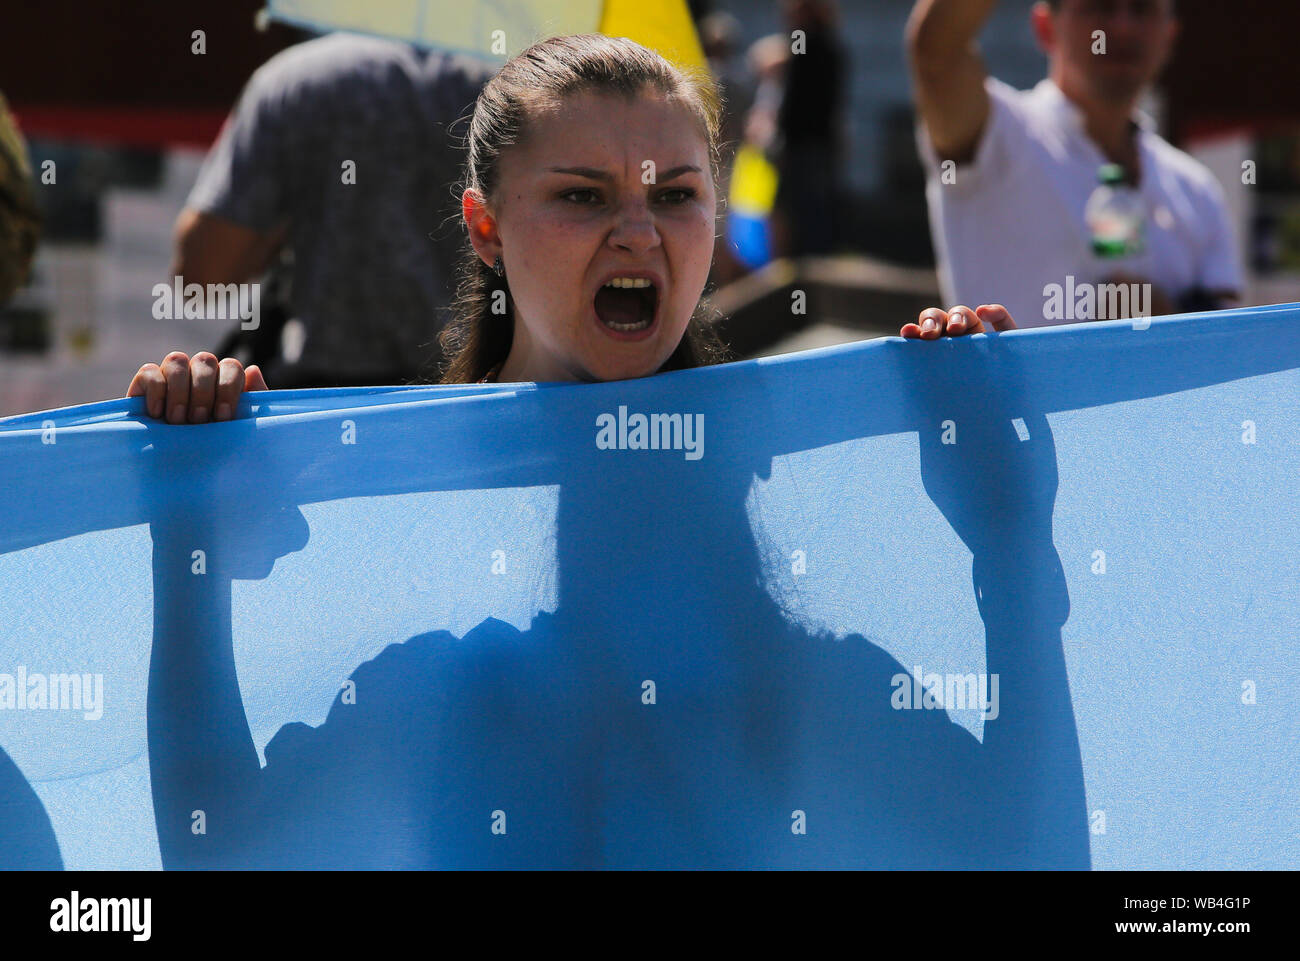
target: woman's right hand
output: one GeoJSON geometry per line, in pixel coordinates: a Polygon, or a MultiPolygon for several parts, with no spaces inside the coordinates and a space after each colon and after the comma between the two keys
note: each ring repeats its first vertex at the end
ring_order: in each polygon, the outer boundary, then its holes
{"type": "Polygon", "coordinates": [[[191,358],[181,351],[173,351],[164,358],[161,364],[147,363],[140,368],[129,385],[126,397],[145,396],[148,415],[155,418],[165,418],[169,424],[204,423],[210,420],[224,421],[232,419],[241,391],[269,390],[257,365],[244,368],[240,361],[229,357],[218,360],[214,354],[203,350],[191,358]]]}

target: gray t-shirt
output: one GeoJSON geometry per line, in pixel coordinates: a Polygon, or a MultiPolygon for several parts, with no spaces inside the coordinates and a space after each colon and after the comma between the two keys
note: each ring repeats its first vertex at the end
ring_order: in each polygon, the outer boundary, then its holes
{"type": "Polygon", "coordinates": [[[268,231],[287,218],[291,224],[287,242],[294,254],[291,313],[303,323],[307,336],[299,362],[303,367],[353,375],[416,373],[427,360],[437,357],[436,337],[446,320],[464,237],[454,187],[462,173],[465,122],[450,131],[448,126],[471,112],[476,95],[495,69],[489,64],[460,55],[422,51],[403,43],[336,33],[297,45],[276,55],[253,74],[204,164],[186,205],[258,231],[268,231]]]}

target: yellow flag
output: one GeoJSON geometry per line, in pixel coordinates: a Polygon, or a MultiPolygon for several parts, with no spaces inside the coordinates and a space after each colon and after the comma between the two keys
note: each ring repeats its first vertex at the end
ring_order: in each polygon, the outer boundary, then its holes
{"type": "Polygon", "coordinates": [[[708,76],[708,66],[685,0],[605,0],[598,32],[608,36],[625,37],[653,50],[680,68],[699,72],[701,76],[708,76]]]}
{"type": "Polygon", "coordinates": [[[730,184],[729,207],[735,213],[760,219],[767,217],[773,207],[778,186],[779,176],[777,170],[766,158],[761,150],[751,144],[742,144],[735,157],[730,184]]]}

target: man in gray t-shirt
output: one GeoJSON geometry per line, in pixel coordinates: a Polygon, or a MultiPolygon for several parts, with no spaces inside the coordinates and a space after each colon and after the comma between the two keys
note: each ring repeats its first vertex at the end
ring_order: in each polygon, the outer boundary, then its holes
{"type": "Polygon", "coordinates": [[[271,387],[398,383],[421,374],[430,376],[429,362],[439,360],[436,338],[446,319],[462,244],[454,186],[461,175],[463,124],[452,133],[448,125],[469,114],[479,91],[494,72],[489,64],[462,56],[417,50],[408,44],[338,33],[290,47],[256,70],[206,159],[177,225],[176,273],[188,284],[255,282],[283,245],[293,252],[288,314],[302,323],[306,335],[296,362],[267,371],[271,387]]]}

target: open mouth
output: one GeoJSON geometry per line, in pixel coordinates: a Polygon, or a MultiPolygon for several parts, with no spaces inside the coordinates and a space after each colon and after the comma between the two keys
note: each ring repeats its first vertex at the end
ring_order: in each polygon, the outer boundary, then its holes
{"type": "Polygon", "coordinates": [[[594,307],[596,315],[601,324],[610,330],[621,333],[633,333],[646,330],[653,324],[656,315],[658,300],[658,291],[653,282],[646,278],[623,278],[613,278],[598,290],[594,299],[594,307]]]}

